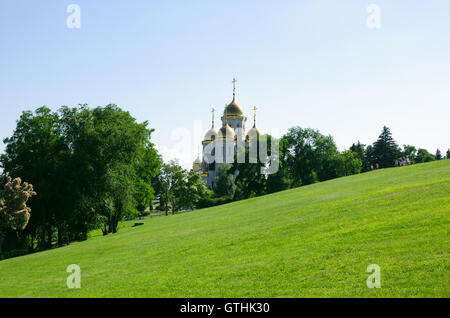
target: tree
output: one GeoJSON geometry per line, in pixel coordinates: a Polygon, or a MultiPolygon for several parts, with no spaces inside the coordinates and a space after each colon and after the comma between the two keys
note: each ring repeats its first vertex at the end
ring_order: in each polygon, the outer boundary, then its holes
{"type": "Polygon", "coordinates": [[[433,161],[435,160],[435,156],[430,153],[425,149],[421,148],[419,148],[416,155],[415,160],[416,163],[421,163],[433,161]]]}
{"type": "MultiPolygon", "coordinates": [[[[260,155],[260,148],[267,149],[267,136],[262,137],[258,135],[256,137],[250,140],[247,147],[242,147],[241,150],[245,156],[244,155],[245,161],[241,163],[238,162],[237,153],[235,157],[235,163],[228,172],[234,177],[234,183],[236,186],[233,196],[233,200],[239,200],[261,195],[266,193],[266,175],[263,173],[266,161],[266,157],[260,155]],[[249,158],[252,156],[256,155],[256,158],[249,158]]],[[[231,178],[228,175],[228,177],[231,182],[231,178]]]]}
{"type": "Polygon", "coordinates": [[[24,182],[19,178],[13,180],[8,176],[4,190],[0,191],[0,256],[2,256],[2,247],[6,232],[8,229],[19,230],[24,230],[29,221],[31,209],[26,205],[29,198],[36,195],[31,184],[24,182]]]}
{"type": "Polygon", "coordinates": [[[354,142],[350,148],[350,150],[356,153],[358,158],[362,161],[364,160],[365,146],[365,145],[360,143],[360,141],[358,141],[356,145],[354,142]]]}
{"type": "Polygon", "coordinates": [[[156,179],[162,166],[162,160],[160,156],[157,152],[152,143],[147,142],[138,158],[136,166],[136,177],[135,193],[134,195],[137,206],[137,210],[142,214],[148,207],[152,208],[152,202],[155,197],[155,193],[156,179]]]}
{"type": "Polygon", "coordinates": [[[38,247],[42,248],[51,246],[57,219],[66,212],[61,207],[68,201],[63,194],[67,189],[65,179],[62,172],[68,157],[68,148],[61,135],[58,115],[46,107],[40,107],[35,112],[27,111],[23,112],[18,121],[12,136],[3,140],[6,145],[5,154],[1,155],[0,160],[4,175],[19,176],[33,184],[39,195],[30,201],[30,205],[33,210],[33,217],[24,233],[31,236],[30,242],[37,240],[38,247]]]}
{"type": "MultiPolygon", "coordinates": [[[[271,139],[275,142],[278,142],[279,148],[278,159],[278,163],[279,167],[277,172],[273,174],[269,174],[267,177],[267,193],[272,193],[288,189],[291,185],[291,180],[289,177],[289,173],[286,162],[285,158],[287,157],[288,145],[286,138],[282,138],[278,140],[274,140],[274,138],[271,139]]],[[[273,156],[274,154],[270,154],[273,156]]]]}
{"type": "Polygon", "coordinates": [[[165,207],[166,215],[168,215],[169,203],[172,208],[172,214],[183,209],[193,209],[199,200],[205,196],[207,191],[204,183],[199,174],[193,171],[187,171],[180,166],[177,161],[171,161],[167,164],[163,164],[159,173],[157,184],[157,193],[160,198],[160,205],[165,207]]]}
{"type": "Polygon", "coordinates": [[[158,179],[157,191],[160,197],[160,205],[164,204],[166,216],[168,215],[169,204],[172,204],[172,210],[173,214],[176,203],[175,192],[179,191],[183,176],[183,170],[177,161],[171,161],[167,164],[163,164],[160,171],[158,179]]]}
{"type": "Polygon", "coordinates": [[[200,174],[191,170],[192,171],[183,170],[184,177],[181,182],[178,186],[175,194],[177,198],[177,207],[180,209],[193,209],[199,200],[206,196],[206,188],[205,184],[202,180],[200,174]]]}
{"type": "Polygon", "coordinates": [[[436,160],[441,160],[442,158],[441,151],[438,149],[437,149],[435,157],[436,160]]]}
{"type": "Polygon", "coordinates": [[[20,176],[34,185],[39,196],[30,200],[30,206],[33,210],[33,216],[23,234],[28,237],[27,241],[33,250],[36,241],[38,248],[50,248],[56,237],[59,246],[74,240],[86,239],[90,230],[102,228],[104,234],[117,232],[118,222],[126,217],[136,217],[139,205],[148,205],[154,195],[154,182],[160,166],[160,158],[150,141],[153,130],[148,128],[148,122],[139,123],[127,112],[114,105],[90,109],[85,104],[75,108],[63,107],[56,113],[45,107],[38,108],[35,112],[24,111],[11,138],[5,138],[6,149],[4,154],[0,156],[0,163],[3,169],[3,175],[20,176]]]}
{"type": "Polygon", "coordinates": [[[400,150],[398,146],[393,138],[389,128],[384,125],[382,132],[377,140],[374,144],[373,149],[373,155],[376,162],[382,168],[393,167],[400,154],[400,150]]]}
{"type": "Polygon", "coordinates": [[[363,163],[363,168],[362,166],[363,171],[368,171],[373,170],[374,167],[376,163],[376,160],[374,156],[374,150],[372,145],[368,145],[365,150],[364,158],[363,163]]]}
{"type": "Polygon", "coordinates": [[[359,140],[357,143],[353,143],[349,150],[350,150],[356,153],[358,158],[360,159],[362,164],[361,169],[361,171],[365,172],[371,170],[372,160],[371,155],[372,157],[372,153],[370,153],[372,150],[372,146],[367,146],[367,149],[365,144],[361,144],[359,140]]]}
{"type": "Polygon", "coordinates": [[[231,171],[231,166],[226,163],[222,163],[218,168],[218,173],[216,177],[214,189],[216,196],[233,197],[236,190],[235,178],[231,171]]]}
{"type": "Polygon", "coordinates": [[[283,162],[290,174],[293,186],[307,185],[319,181],[323,181],[337,177],[335,169],[335,160],[339,153],[332,137],[320,134],[319,131],[311,129],[303,129],[297,126],[289,129],[288,133],[283,138],[286,145],[286,150],[283,158],[283,162]]]}
{"type": "Polygon", "coordinates": [[[82,229],[82,237],[86,237],[88,231],[100,223],[105,234],[116,232],[118,223],[125,217],[135,217],[137,213],[138,199],[145,203],[152,199],[154,193],[151,181],[159,166],[159,158],[150,141],[152,130],[147,128],[148,122],[139,123],[127,112],[113,105],[91,109],[83,105],[78,109],[71,109],[65,108],[61,109],[64,135],[71,148],[71,159],[70,164],[76,174],[71,176],[73,189],[76,194],[75,201],[80,203],[84,202],[89,203],[90,209],[76,207],[78,228],[82,229]]]}
{"type": "Polygon", "coordinates": [[[449,159],[450,159],[450,149],[448,149],[446,153],[446,158],[449,159]]]}
{"type": "Polygon", "coordinates": [[[347,176],[360,173],[362,165],[362,162],[357,153],[351,150],[347,150],[347,151],[342,152],[338,157],[336,161],[336,172],[338,176],[347,176]]]}
{"type": "Polygon", "coordinates": [[[402,156],[403,156],[410,159],[410,160],[414,160],[415,156],[416,156],[417,150],[414,146],[410,145],[403,145],[403,147],[402,156]]]}

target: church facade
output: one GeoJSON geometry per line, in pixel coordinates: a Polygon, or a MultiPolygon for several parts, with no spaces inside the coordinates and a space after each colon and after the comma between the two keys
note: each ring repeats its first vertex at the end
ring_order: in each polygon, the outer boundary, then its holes
{"type": "Polygon", "coordinates": [[[254,113],[253,126],[250,130],[246,131],[246,126],[247,118],[244,114],[243,110],[236,101],[235,86],[236,80],[233,78],[233,98],[231,102],[225,106],[223,114],[221,117],[221,126],[217,131],[214,121],[214,108],[212,111],[212,123],[211,127],[206,133],[202,142],[202,160],[199,153],[193,164],[193,170],[202,175],[202,180],[206,183],[206,187],[210,189],[214,188],[215,179],[218,173],[219,167],[225,163],[232,165],[239,146],[248,147],[250,141],[260,134],[256,126],[256,107],[253,107],[254,113]]]}

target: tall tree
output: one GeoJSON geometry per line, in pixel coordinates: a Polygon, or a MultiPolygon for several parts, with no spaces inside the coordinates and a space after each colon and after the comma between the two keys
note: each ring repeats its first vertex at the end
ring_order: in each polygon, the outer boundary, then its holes
{"type": "Polygon", "coordinates": [[[313,183],[317,181],[322,181],[337,177],[335,169],[335,160],[339,153],[332,137],[322,135],[319,131],[311,129],[304,129],[300,127],[294,127],[289,129],[288,133],[283,137],[286,141],[286,154],[283,160],[291,176],[293,186],[305,185],[313,183]]]}
{"type": "Polygon", "coordinates": [[[356,144],[354,142],[352,145],[349,150],[350,150],[356,153],[362,164],[361,169],[361,170],[365,172],[370,170],[371,163],[367,156],[366,151],[366,146],[365,144],[361,144],[359,140],[356,144]]]}
{"type": "Polygon", "coordinates": [[[168,216],[169,204],[173,205],[172,206],[172,213],[174,213],[177,208],[176,199],[177,201],[176,194],[177,192],[181,191],[183,179],[184,176],[182,167],[178,163],[177,161],[171,161],[167,164],[163,164],[160,170],[159,177],[158,175],[157,192],[160,197],[160,205],[164,204],[166,216],[167,214],[168,216]]]}
{"type": "Polygon", "coordinates": [[[441,160],[442,158],[441,152],[438,148],[436,151],[436,155],[435,156],[436,160],[441,160]]]}
{"type": "Polygon", "coordinates": [[[261,149],[271,149],[267,147],[267,136],[260,138],[261,136],[258,135],[250,140],[247,147],[242,147],[241,150],[244,155],[244,162],[240,163],[238,162],[237,154],[235,160],[235,164],[231,167],[230,172],[235,177],[234,182],[236,186],[235,192],[233,196],[235,200],[239,200],[261,195],[266,193],[266,176],[264,173],[266,162],[266,154],[261,154],[261,149]]]}
{"type": "Polygon", "coordinates": [[[365,146],[365,145],[360,143],[360,141],[359,141],[355,144],[354,142],[350,148],[350,150],[356,153],[358,158],[362,161],[364,160],[365,146]]]}
{"type": "Polygon", "coordinates": [[[218,173],[216,177],[214,189],[216,196],[233,197],[236,190],[235,177],[231,170],[231,166],[226,163],[222,163],[218,169],[218,173]]]}
{"type": "Polygon", "coordinates": [[[0,158],[1,165],[4,170],[3,174],[15,177],[19,176],[33,184],[35,189],[40,195],[30,200],[30,205],[33,210],[33,216],[25,233],[31,236],[31,243],[36,238],[40,248],[51,246],[56,219],[61,210],[61,204],[64,200],[61,192],[65,190],[65,183],[61,172],[64,168],[68,153],[68,148],[61,136],[58,115],[46,107],[40,107],[35,112],[27,111],[23,112],[11,137],[4,140],[6,147],[5,153],[0,158]]]}
{"type": "MultiPolygon", "coordinates": [[[[288,150],[288,143],[286,138],[282,138],[278,140],[274,140],[274,142],[278,142],[279,147],[278,160],[278,171],[274,173],[267,176],[267,192],[272,193],[288,189],[291,185],[291,180],[289,177],[288,165],[286,163],[287,154],[288,150]]],[[[270,154],[273,156],[274,154],[270,154]]]]}
{"type": "Polygon", "coordinates": [[[400,150],[397,144],[393,138],[390,129],[384,125],[382,132],[378,138],[378,139],[374,144],[373,148],[373,152],[374,160],[378,163],[381,168],[393,167],[400,154],[400,150]]]}
{"type": "Polygon", "coordinates": [[[139,198],[148,203],[154,194],[152,179],[156,177],[160,159],[150,140],[152,130],[147,128],[148,122],[139,123],[128,113],[113,105],[89,109],[86,104],[75,108],[63,107],[56,113],[45,107],[38,108],[35,112],[25,111],[21,116],[12,137],[5,139],[6,147],[5,154],[0,156],[0,163],[3,169],[3,175],[20,176],[32,183],[40,196],[30,199],[30,206],[33,210],[33,217],[23,234],[29,236],[30,247],[34,249],[35,241],[40,248],[51,247],[56,238],[59,245],[74,239],[86,239],[89,230],[102,228],[106,234],[116,232],[118,222],[125,217],[134,217],[139,198]]]}

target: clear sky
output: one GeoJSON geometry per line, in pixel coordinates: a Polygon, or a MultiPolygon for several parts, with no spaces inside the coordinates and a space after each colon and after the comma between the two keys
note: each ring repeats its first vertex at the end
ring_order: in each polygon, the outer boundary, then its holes
{"type": "MultiPolygon", "coordinates": [[[[439,148],[444,152],[450,147],[450,0],[405,1],[395,0],[385,1],[340,1],[188,0],[168,1],[47,0],[43,1],[1,0],[0,5],[0,139],[10,136],[22,111],[46,105],[55,110],[62,105],[75,106],[80,103],[86,103],[93,107],[113,103],[127,110],[140,121],[148,120],[151,127],[156,129],[153,139],[166,159],[177,156],[185,167],[190,166],[204,133],[210,127],[211,107],[216,107],[216,124],[225,106],[232,98],[232,78],[237,77],[237,99],[251,123],[253,105],[258,106],[257,125],[262,132],[270,132],[279,136],[295,125],[314,128],[333,136],[340,150],[346,149],[358,140],[366,144],[374,142],[386,124],[399,144],[409,144],[426,148],[433,153],[439,148]],[[81,29],[71,29],[66,26],[68,4],[74,3],[81,7],[81,29]],[[380,28],[370,29],[367,24],[367,6],[376,3],[381,10],[380,28]],[[189,133],[188,137],[180,138],[183,132],[189,133]]],[[[0,142],[0,153],[5,148],[0,142]]]]}

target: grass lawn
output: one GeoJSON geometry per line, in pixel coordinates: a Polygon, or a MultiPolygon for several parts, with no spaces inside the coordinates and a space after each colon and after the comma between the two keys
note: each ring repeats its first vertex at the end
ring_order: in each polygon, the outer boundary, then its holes
{"type": "Polygon", "coordinates": [[[143,226],[133,227],[124,224],[117,234],[93,237],[84,242],[74,243],[69,246],[6,260],[0,262],[0,297],[450,297],[449,263],[450,159],[437,162],[381,170],[333,180],[261,197],[168,217],[146,218],[143,226]],[[68,289],[66,284],[68,264],[78,264],[81,268],[81,289],[68,289]],[[381,269],[381,289],[369,289],[366,285],[368,264],[378,264],[381,269]]]}

